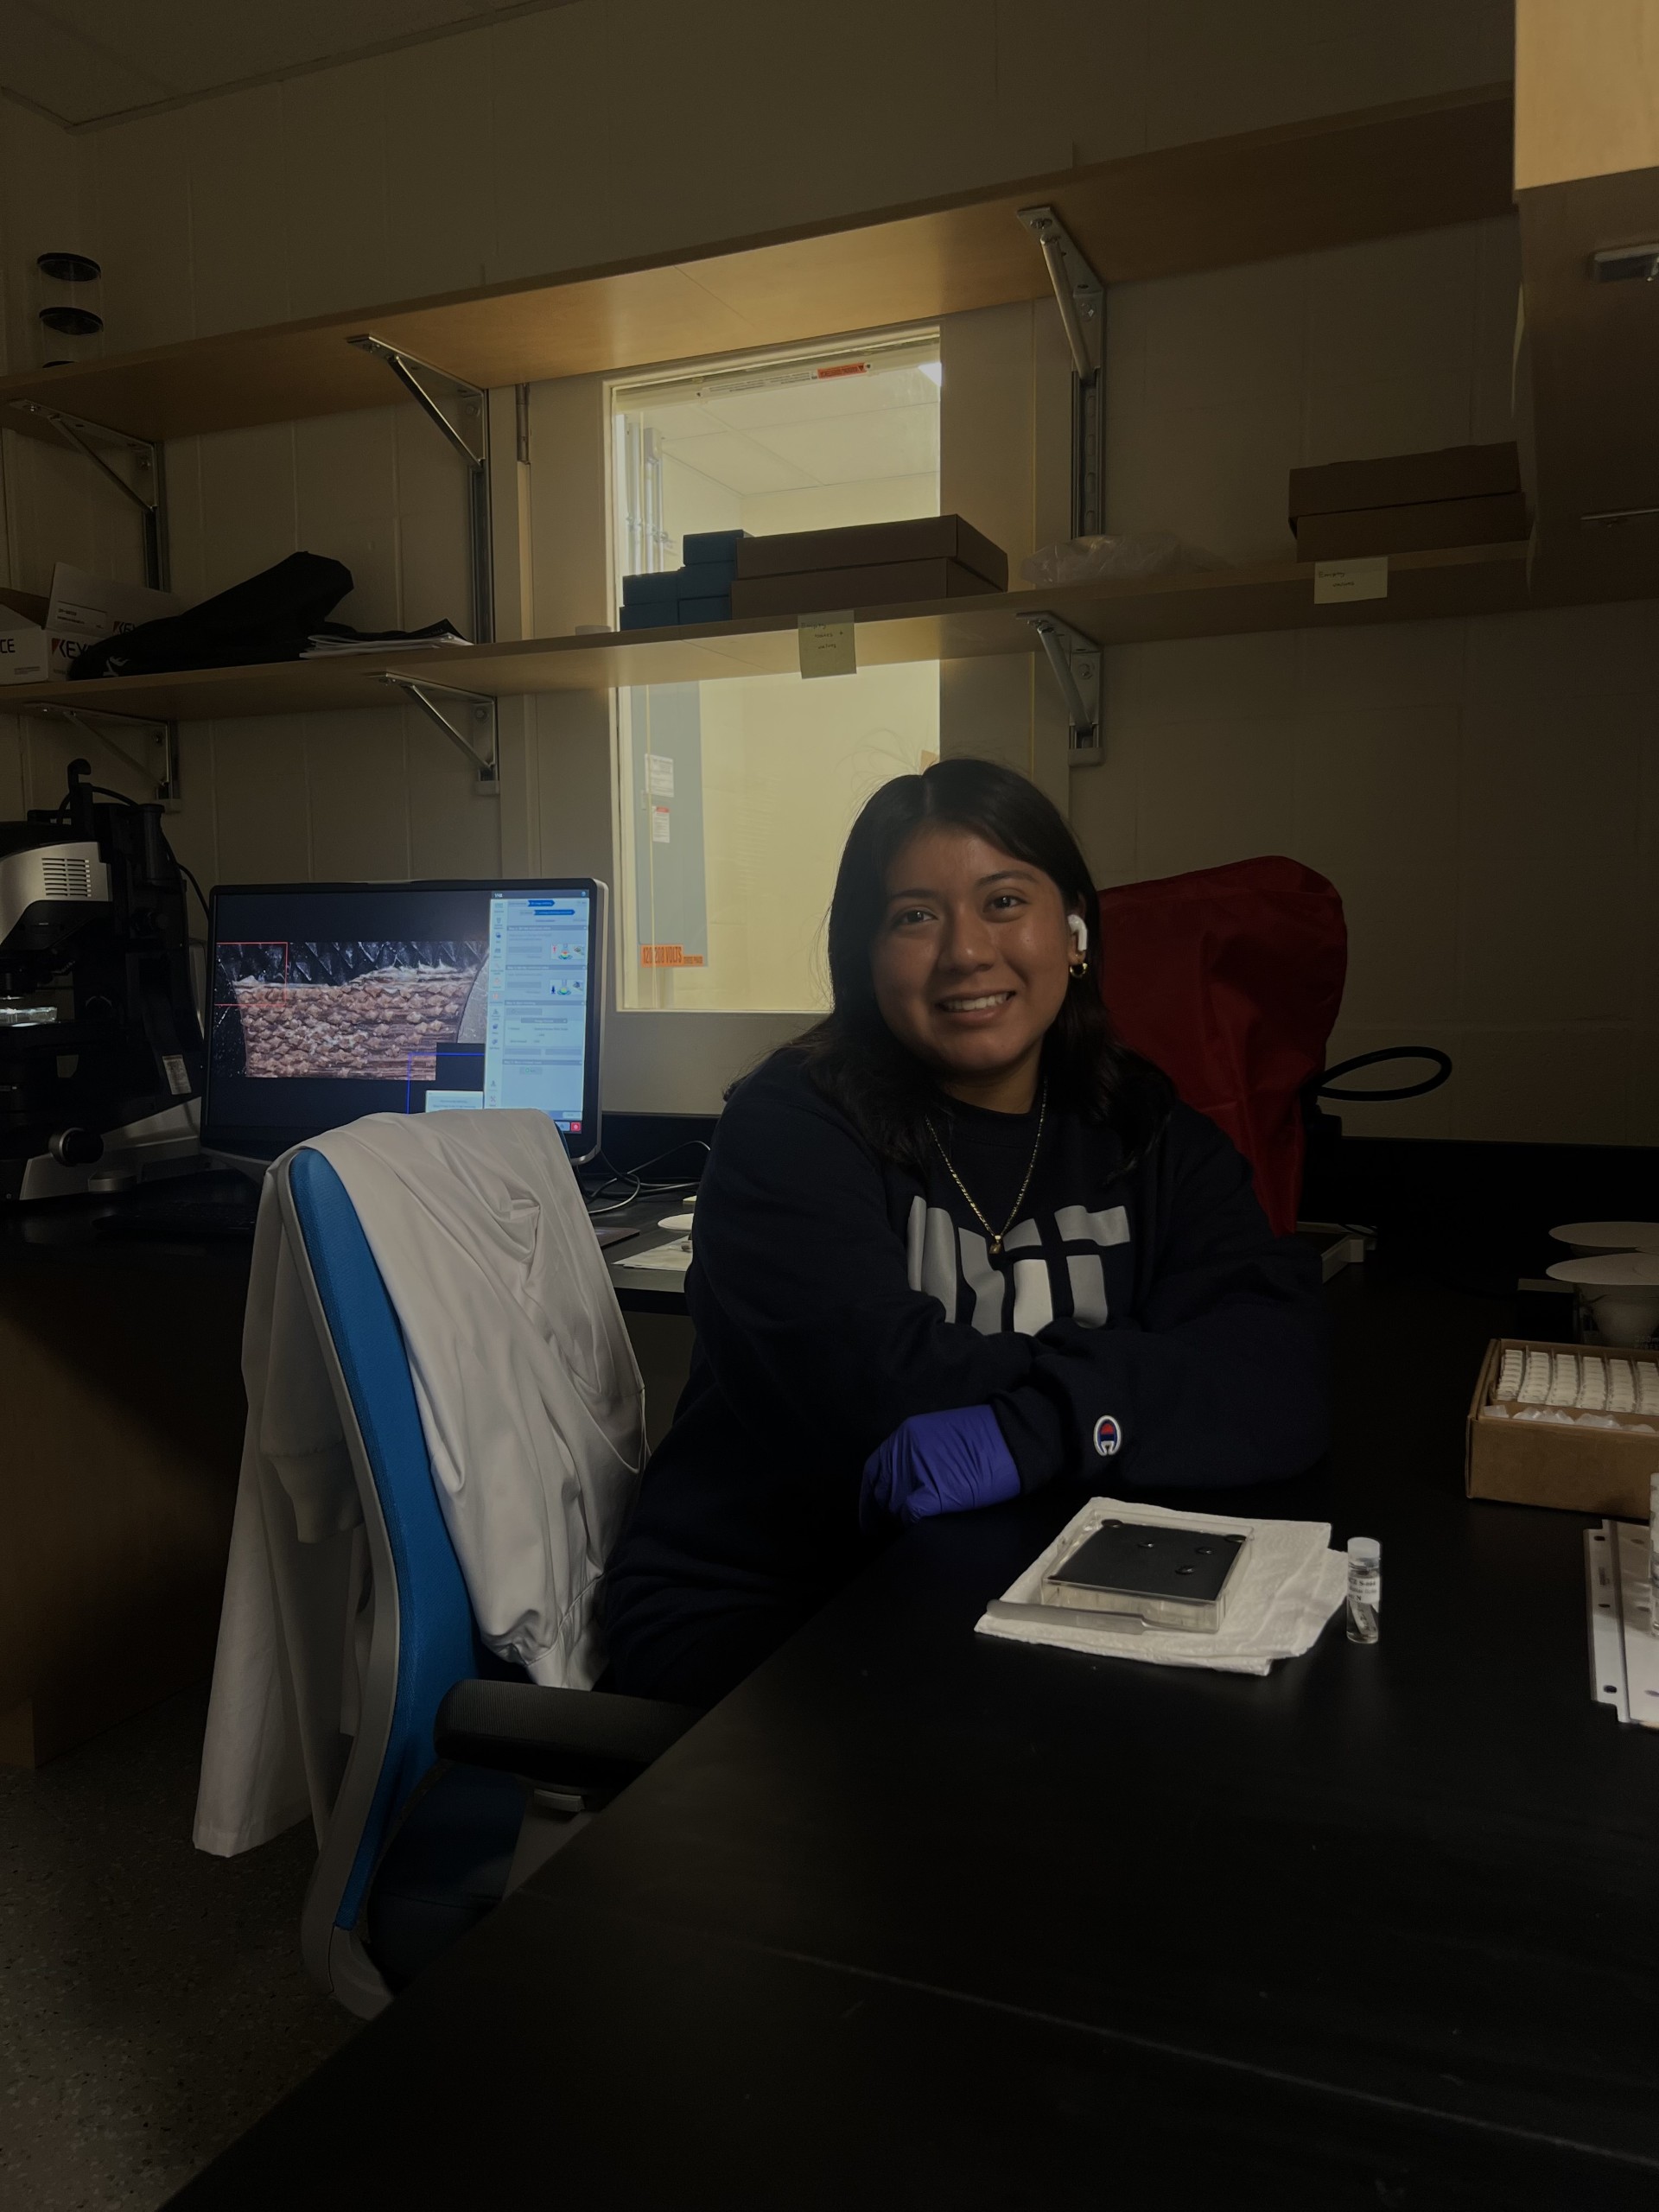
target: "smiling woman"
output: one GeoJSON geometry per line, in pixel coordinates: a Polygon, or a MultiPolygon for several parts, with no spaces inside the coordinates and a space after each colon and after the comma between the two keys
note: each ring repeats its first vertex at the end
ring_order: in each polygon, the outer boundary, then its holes
{"type": "Polygon", "coordinates": [[[1227,1139],[1115,1038],[1096,985],[1096,894],[1068,825],[1031,783],[996,765],[956,759],[887,783],[870,798],[850,831],[837,876],[829,930],[832,1012],[733,1090],[699,1195],[696,1255],[686,1287],[698,1345],[676,1422],[648,1466],[632,1521],[611,1560],[602,1604],[616,1687],[696,1703],[721,1696],[899,1527],[939,1514],[988,1507],[1057,1479],[1083,1492],[1251,1484],[1299,1471],[1325,1448],[1326,1378],[1317,1268],[1309,1253],[1269,1231],[1244,1163],[1227,1139]]]}

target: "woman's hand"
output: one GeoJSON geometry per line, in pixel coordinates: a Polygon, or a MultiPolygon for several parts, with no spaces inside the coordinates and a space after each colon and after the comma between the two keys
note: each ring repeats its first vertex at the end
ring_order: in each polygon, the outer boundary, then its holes
{"type": "Polygon", "coordinates": [[[970,1510],[1006,1501],[1020,1494],[1019,1472],[993,1410],[986,1405],[913,1415],[901,1423],[869,1459],[863,1471],[860,1504],[860,1527],[868,1533],[886,1516],[894,1516],[905,1526],[943,1514],[970,1510]]]}

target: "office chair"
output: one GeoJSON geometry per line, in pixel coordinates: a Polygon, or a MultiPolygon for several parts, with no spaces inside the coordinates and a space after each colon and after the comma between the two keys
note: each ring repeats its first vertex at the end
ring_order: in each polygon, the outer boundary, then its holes
{"type": "Polygon", "coordinates": [[[359,1494],[368,1550],[373,1611],[359,1722],[302,1915],[302,1955],[308,1972],[354,2013],[371,2018],[441,1951],[487,1913],[530,1871],[701,1716],[683,1708],[600,1693],[539,1688],[483,1646],[438,1501],[402,1333],[389,1295],[344,1184],[322,1153],[302,1147],[276,1169],[279,1203],[334,1390],[359,1494]]]}

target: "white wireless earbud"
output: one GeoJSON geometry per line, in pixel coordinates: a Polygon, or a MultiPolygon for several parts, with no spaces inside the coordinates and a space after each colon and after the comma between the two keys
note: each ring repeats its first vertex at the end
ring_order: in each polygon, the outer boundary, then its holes
{"type": "Polygon", "coordinates": [[[1068,929],[1075,941],[1077,955],[1080,958],[1086,957],[1089,943],[1089,932],[1086,924],[1079,915],[1070,915],[1068,918],[1068,929]]]}

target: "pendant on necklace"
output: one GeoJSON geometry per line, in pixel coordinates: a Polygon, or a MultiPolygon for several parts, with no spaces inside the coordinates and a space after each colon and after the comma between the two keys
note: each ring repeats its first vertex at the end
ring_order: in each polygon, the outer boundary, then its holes
{"type": "Polygon", "coordinates": [[[1001,1235],[993,1235],[989,1241],[989,1252],[992,1256],[1001,1256],[1002,1249],[1002,1238],[1001,1235]]]}

